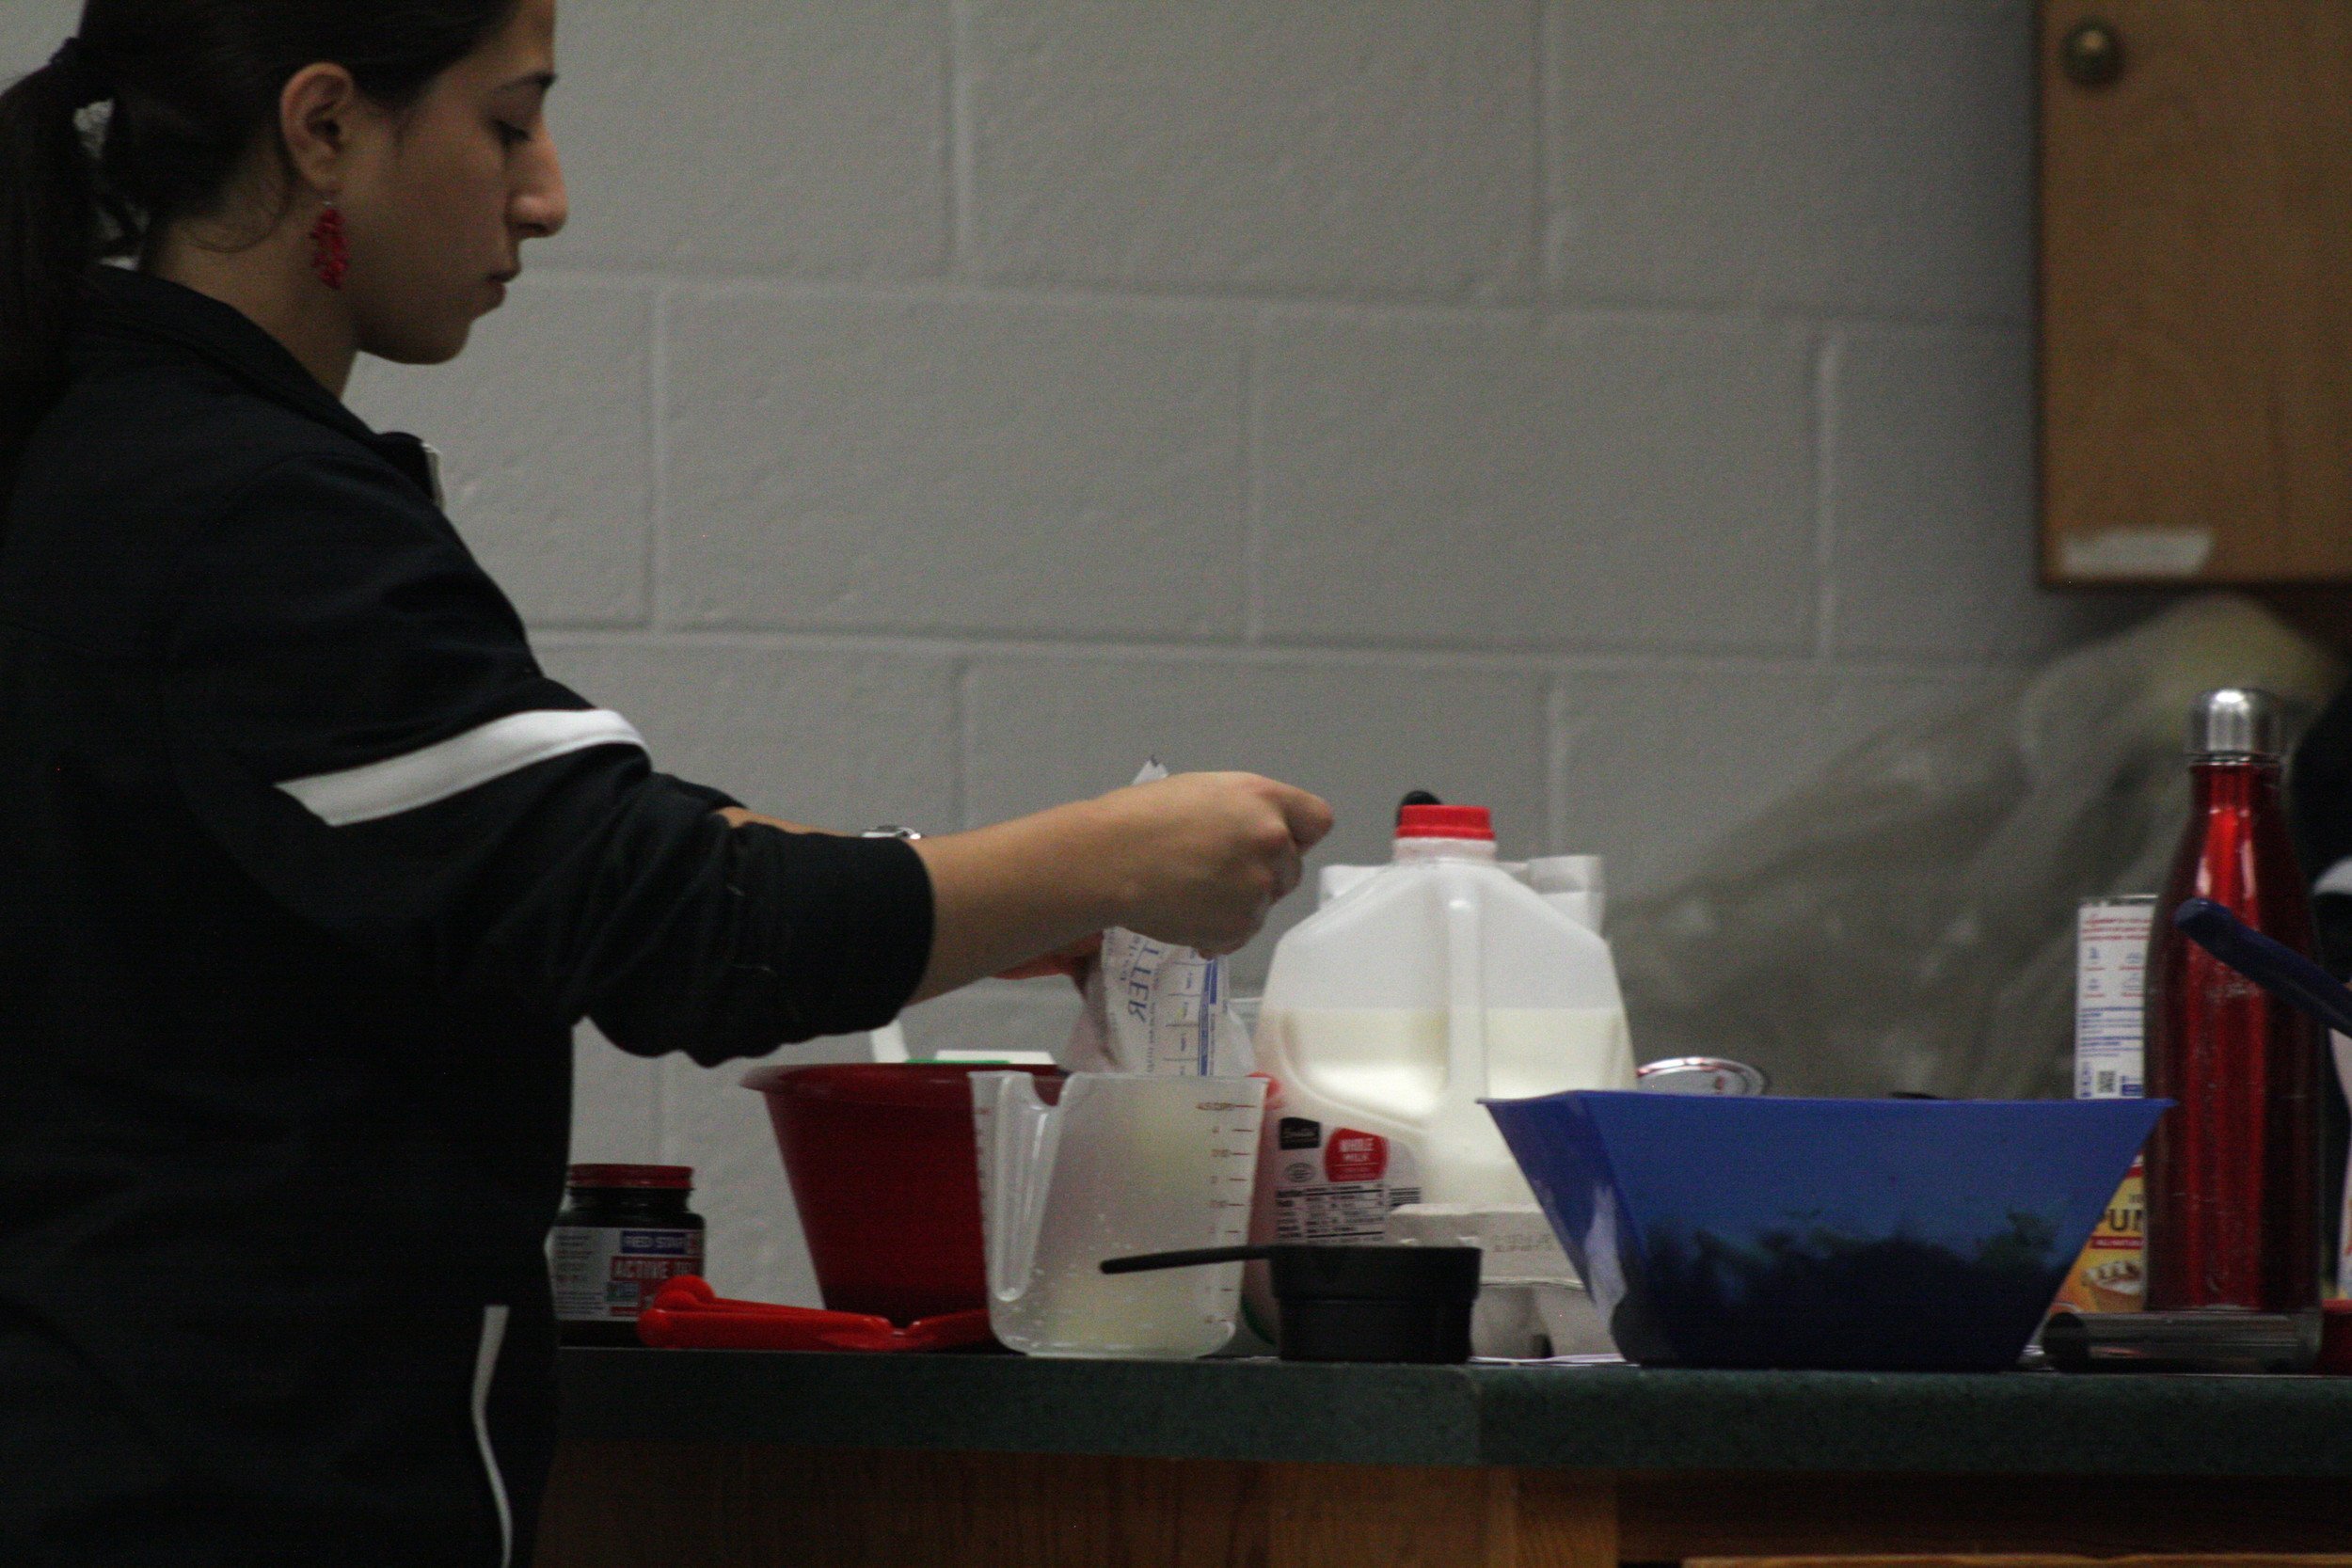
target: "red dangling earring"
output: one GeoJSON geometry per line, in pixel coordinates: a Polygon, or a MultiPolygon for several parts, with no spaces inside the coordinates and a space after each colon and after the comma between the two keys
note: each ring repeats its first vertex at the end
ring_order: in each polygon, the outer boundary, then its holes
{"type": "Polygon", "coordinates": [[[342,216],[330,200],[309,233],[313,248],[311,262],[312,269],[329,290],[341,290],[349,268],[349,255],[342,216]]]}

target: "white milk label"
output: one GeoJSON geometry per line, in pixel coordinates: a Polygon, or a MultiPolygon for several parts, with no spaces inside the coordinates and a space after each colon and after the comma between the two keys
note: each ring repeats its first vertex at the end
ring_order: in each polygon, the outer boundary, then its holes
{"type": "Polygon", "coordinates": [[[1409,1148],[1382,1135],[1300,1117],[1282,1117],[1276,1126],[1273,1202],[1275,1235],[1278,1241],[1332,1243],[1386,1242],[1388,1212],[1394,1208],[1422,1201],[1419,1171],[1409,1148]]]}
{"type": "Polygon", "coordinates": [[[576,1322],[633,1322],[669,1277],[703,1273],[703,1232],[697,1229],[660,1227],[556,1227],[550,1232],[550,1279],[556,1314],[559,1320],[576,1322]]]}

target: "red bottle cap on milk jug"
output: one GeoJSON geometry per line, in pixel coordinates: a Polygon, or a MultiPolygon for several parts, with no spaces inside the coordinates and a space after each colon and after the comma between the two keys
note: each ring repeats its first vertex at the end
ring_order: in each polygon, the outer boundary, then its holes
{"type": "Polygon", "coordinates": [[[1482,806],[1434,804],[1407,804],[1400,809],[1395,833],[1396,838],[1438,838],[1491,842],[1495,839],[1489,809],[1482,806]]]}

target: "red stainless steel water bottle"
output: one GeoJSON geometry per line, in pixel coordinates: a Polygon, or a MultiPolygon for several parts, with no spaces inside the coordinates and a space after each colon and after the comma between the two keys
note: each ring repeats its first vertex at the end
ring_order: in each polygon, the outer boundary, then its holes
{"type": "Polygon", "coordinates": [[[2152,1311],[2231,1308],[2277,1313],[2317,1307],[2321,1273],[2318,1094],[2324,1046],[2318,1026],[2182,937],[2169,916],[2189,896],[2214,899],[2265,934],[2308,956],[2314,945],[2309,896],[2289,846],[2280,788],[2280,711],[2275,698],[2248,689],[2205,692],[2191,714],[2193,806],[2150,937],[2146,1093],[2176,1101],[2146,1148],[2147,1308],[2152,1311]]]}

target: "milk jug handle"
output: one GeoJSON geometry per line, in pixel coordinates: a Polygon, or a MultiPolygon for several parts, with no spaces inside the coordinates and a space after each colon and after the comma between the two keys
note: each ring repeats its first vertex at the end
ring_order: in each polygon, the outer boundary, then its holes
{"type": "Polygon", "coordinates": [[[1457,885],[1447,889],[1443,912],[1447,974],[1447,1065],[1446,1100],[1457,1105],[1469,1105],[1487,1095],[1486,1002],[1483,906],[1475,888],[1457,885]]]}

